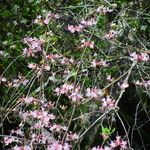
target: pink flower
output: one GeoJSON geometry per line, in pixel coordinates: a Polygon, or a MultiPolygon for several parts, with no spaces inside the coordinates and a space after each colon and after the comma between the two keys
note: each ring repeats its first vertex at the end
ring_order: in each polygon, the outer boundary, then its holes
{"type": "Polygon", "coordinates": [[[69,145],[69,144],[65,142],[63,146],[63,150],[71,150],[71,145],[69,145]]]}
{"type": "Polygon", "coordinates": [[[127,142],[122,140],[121,142],[121,146],[123,149],[127,149],[127,142]]]}
{"type": "Polygon", "coordinates": [[[31,147],[27,146],[28,145],[22,146],[17,146],[17,145],[12,149],[15,150],[32,150],[31,147]]]}
{"type": "Polygon", "coordinates": [[[113,30],[112,29],[109,33],[105,34],[104,38],[108,40],[112,39],[117,37],[117,32],[113,30]]]}
{"type": "Polygon", "coordinates": [[[74,102],[78,102],[79,101],[83,98],[81,94],[77,92],[73,92],[67,97],[70,99],[74,102]]]}
{"type": "Polygon", "coordinates": [[[98,7],[97,10],[98,13],[105,14],[108,12],[112,12],[114,10],[107,8],[109,7],[100,6],[102,7],[98,7]]]}
{"type": "Polygon", "coordinates": [[[90,66],[94,67],[101,66],[106,67],[107,66],[106,61],[102,60],[99,61],[94,59],[91,63],[92,65],[90,66]]]}
{"type": "Polygon", "coordinates": [[[115,79],[110,76],[112,75],[108,75],[106,79],[111,82],[115,79]]]}
{"type": "Polygon", "coordinates": [[[108,97],[102,99],[102,107],[105,108],[110,109],[115,107],[115,100],[111,99],[110,96],[106,96],[108,97]]]}
{"type": "Polygon", "coordinates": [[[129,84],[126,82],[124,82],[120,87],[121,89],[125,89],[129,87],[129,84]]]}
{"type": "Polygon", "coordinates": [[[73,25],[68,25],[68,29],[71,33],[75,33],[76,29],[73,25]]]}
{"type": "Polygon", "coordinates": [[[70,133],[67,134],[66,140],[69,141],[75,141],[80,137],[75,133],[70,132],[70,133]]]}
{"type": "Polygon", "coordinates": [[[64,131],[68,130],[67,129],[67,127],[65,126],[58,125],[54,125],[50,127],[50,130],[53,131],[59,132],[63,130],[64,131]]]}
{"type": "Polygon", "coordinates": [[[102,90],[95,88],[92,89],[88,88],[87,88],[86,92],[86,96],[90,98],[94,98],[97,99],[101,97],[103,95],[102,90]]]}
{"type": "Polygon", "coordinates": [[[54,142],[49,146],[48,146],[47,150],[63,150],[63,145],[61,144],[57,141],[55,142],[54,142]]]}
{"type": "Polygon", "coordinates": [[[150,80],[146,80],[148,81],[142,79],[141,83],[139,80],[134,83],[137,85],[142,86],[146,88],[149,86],[150,86],[150,80]]]}
{"type": "Polygon", "coordinates": [[[134,52],[130,54],[131,60],[134,61],[141,61],[145,62],[149,60],[149,55],[146,53],[136,54],[138,53],[134,52]]]}
{"type": "Polygon", "coordinates": [[[67,29],[72,33],[75,33],[77,30],[77,32],[81,32],[83,30],[83,26],[82,25],[78,25],[77,27],[77,25],[73,26],[74,25],[68,25],[67,29]]]}
{"type": "Polygon", "coordinates": [[[80,42],[84,43],[79,47],[81,48],[88,47],[92,49],[94,48],[94,42],[89,41],[85,41],[85,39],[84,39],[80,42]]]}
{"type": "Polygon", "coordinates": [[[36,69],[37,68],[37,64],[31,63],[29,63],[28,66],[30,69],[36,69]]]}
{"type": "Polygon", "coordinates": [[[50,69],[50,65],[49,64],[45,64],[44,67],[45,70],[49,71],[50,69]]]}
{"type": "Polygon", "coordinates": [[[95,25],[96,23],[95,18],[90,18],[92,19],[86,20],[83,19],[80,23],[86,27],[89,26],[95,25]]]}
{"type": "Polygon", "coordinates": [[[11,144],[11,143],[16,141],[14,137],[4,137],[4,141],[5,145],[7,145],[11,144]]]}
{"type": "Polygon", "coordinates": [[[0,82],[6,82],[7,81],[5,77],[1,76],[0,77],[0,82]]]}
{"type": "Polygon", "coordinates": [[[74,86],[70,84],[64,83],[66,84],[62,85],[59,89],[58,86],[55,90],[55,91],[57,94],[58,95],[63,94],[67,94],[72,90],[74,89],[74,86]]]}

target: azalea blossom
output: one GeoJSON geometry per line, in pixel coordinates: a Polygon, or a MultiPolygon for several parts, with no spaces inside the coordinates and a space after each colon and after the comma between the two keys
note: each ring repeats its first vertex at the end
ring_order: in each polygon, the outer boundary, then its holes
{"type": "Polygon", "coordinates": [[[140,82],[139,80],[134,83],[137,85],[142,86],[146,88],[149,86],[150,86],[150,80],[146,80],[148,81],[142,79],[140,82]]]}
{"type": "Polygon", "coordinates": [[[126,82],[124,82],[124,83],[120,85],[121,90],[122,89],[125,89],[129,87],[129,84],[126,82]]]}
{"type": "Polygon", "coordinates": [[[112,39],[117,37],[117,31],[113,30],[110,30],[109,33],[105,34],[104,38],[108,40],[112,39]]]}
{"type": "Polygon", "coordinates": [[[93,88],[92,89],[88,88],[87,87],[86,94],[87,97],[96,99],[100,98],[103,94],[101,89],[93,88]]]}
{"type": "Polygon", "coordinates": [[[90,18],[92,19],[86,20],[83,19],[80,23],[86,27],[91,26],[96,24],[95,18],[90,18]]]}
{"type": "Polygon", "coordinates": [[[5,145],[8,145],[12,143],[12,142],[16,142],[16,139],[13,137],[6,137],[8,136],[4,137],[4,141],[5,145]]]}
{"type": "Polygon", "coordinates": [[[114,101],[111,97],[110,99],[110,96],[106,96],[108,97],[102,99],[102,107],[105,108],[110,109],[115,107],[115,99],[114,101]]]}
{"type": "Polygon", "coordinates": [[[7,81],[5,77],[1,76],[0,77],[0,84],[2,82],[6,82],[7,81]]]}
{"type": "Polygon", "coordinates": [[[82,31],[84,27],[81,25],[76,26],[78,25],[68,25],[67,29],[72,33],[79,32],[81,32],[82,31]]]}
{"type": "Polygon", "coordinates": [[[91,63],[91,66],[94,67],[101,66],[105,67],[108,66],[108,65],[105,60],[98,60],[94,59],[91,63]]]}
{"type": "Polygon", "coordinates": [[[141,61],[145,62],[149,61],[149,55],[146,53],[142,53],[136,54],[138,53],[134,52],[130,54],[131,60],[136,61],[141,61]]]}
{"type": "Polygon", "coordinates": [[[88,47],[92,49],[94,48],[94,42],[89,41],[85,41],[85,39],[84,39],[80,42],[82,42],[82,46],[81,44],[80,48],[88,47]]]}
{"type": "Polygon", "coordinates": [[[108,12],[112,12],[113,10],[107,7],[101,6],[97,8],[97,12],[102,14],[106,14],[108,12]]]}
{"type": "Polygon", "coordinates": [[[20,146],[16,145],[13,149],[14,150],[32,150],[30,146],[26,145],[24,146],[20,146]]]}

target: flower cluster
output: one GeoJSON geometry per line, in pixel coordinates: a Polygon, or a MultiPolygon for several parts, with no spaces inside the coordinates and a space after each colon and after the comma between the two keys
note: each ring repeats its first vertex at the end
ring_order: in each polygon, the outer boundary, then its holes
{"type": "Polygon", "coordinates": [[[115,100],[114,100],[109,96],[105,97],[107,98],[102,98],[102,108],[109,109],[111,109],[115,107],[115,100]]]}
{"type": "Polygon", "coordinates": [[[80,24],[81,24],[85,27],[87,27],[92,26],[96,24],[95,18],[92,18],[88,20],[83,20],[85,19],[81,20],[80,24]]]}
{"type": "Polygon", "coordinates": [[[80,93],[80,87],[74,87],[74,85],[65,83],[66,84],[62,85],[59,89],[58,86],[55,90],[55,92],[58,94],[56,95],[60,95],[64,94],[71,100],[73,101],[71,102],[77,102],[81,100],[82,100],[83,97],[80,93]]]}
{"type": "Polygon", "coordinates": [[[112,12],[113,10],[108,7],[101,6],[97,8],[97,12],[101,14],[104,14],[112,12]]]}
{"type": "Polygon", "coordinates": [[[86,92],[86,96],[89,98],[98,99],[103,96],[103,93],[101,89],[95,88],[89,89],[91,88],[87,88],[86,92]]]}
{"type": "Polygon", "coordinates": [[[86,47],[84,48],[88,47],[92,49],[94,48],[94,42],[89,41],[85,41],[85,39],[84,39],[80,42],[83,44],[79,47],[82,48],[83,48],[86,47]]]}
{"type": "Polygon", "coordinates": [[[0,83],[3,82],[5,83],[7,81],[5,77],[1,76],[0,77],[0,83]]]}
{"type": "Polygon", "coordinates": [[[46,150],[71,150],[71,145],[66,142],[64,144],[60,143],[62,142],[56,141],[54,142],[46,148],[48,149],[46,150]]]}
{"type": "Polygon", "coordinates": [[[109,33],[105,34],[104,38],[108,40],[110,40],[117,37],[117,31],[113,30],[110,30],[109,33]]]}
{"type": "Polygon", "coordinates": [[[44,25],[48,25],[51,20],[55,19],[59,19],[60,17],[60,15],[56,13],[57,14],[53,13],[49,12],[50,13],[47,13],[46,17],[43,19],[41,15],[37,16],[37,17],[34,21],[34,23],[41,25],[46,24],[44,25]]]}
{"type": "Polygon", "coordinates": [[[23,42],[29,46],[29,48],[24,48],[23,51],[23,55],[28,57],[32,56],[30,57],[35,57],[36,55],[37,54],[42,53],[43,49],[44,41],[36,38],[34,37],[35,38],[29,37],[27,37],[23,39],[23,42]]]}
{"type": "Polygon", "coordinates": [[[108,65],[105,60],[98,60],[94,59],[91,63],[92,65],[90,66],[95,67],[101,66],[104,67],[108,66],[108,65]]]}
{"type": "Polygon", "coordinates": [[[95,25],[96,23],[95,18],[92,18],[88,20],[83,20],[85,19],[81,20],[81,21],[79,25],[68,25],[67,30],[71,32],[72,33],[79,32],[83,31],[84,28],[95,25]]]}
{"type": "Polygon", "coordinates": [[[127,142],[123,140],[122,140],[120,136],[118,136],[117,135],[116,140],[112,141],[111,142],[110,144],[111,148],[115,148],[120,147],[124,149],[127,149],[127,142]]]}
{"type": "Polygon", "coordinates": [[[131,60],[134,61],[140,61],[145,62],[149,61],[149,55],[146,53],[138,53],[138,54],[135,52],[134,52],[130,54],[131,60]]]}
{"type": "Polygon", "coordinates": [[[134,83],[137,85],[142,86],[146,88],[150,86],[150,80],[146,80],[148,81],[142,79],[140,82],[139,80],[134,83]]]}
{"type": "Polygon", "coordinates": [[[112,141],[109,143],[107,144],[110,146],[100,147],[102,146],[93,147],[92,150],[115,150],[116,148],[127,149],[128,147],[127,148],[127,143],[124,139],[123,141],[120,136],[116,136],[116,140],[112,141]]]}
{"type": "Polygon", "coordinates": [[[68,28],[68,31],[72,32],[70,33],[81,32],[83,30],[84,26],[80,24],[81,25],[68,25],[67,30],[68,28]]]}

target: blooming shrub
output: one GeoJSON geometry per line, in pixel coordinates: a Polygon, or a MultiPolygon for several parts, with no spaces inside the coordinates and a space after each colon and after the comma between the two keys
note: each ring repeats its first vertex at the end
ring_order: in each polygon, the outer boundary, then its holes
{"type": "MultiPolygon", "coordinates": [[[[119,1],[115,3],[106,1],[98,1],[94,0],[85,4],[81,1],[71,5],[66,2],[62,7],[62,2],[51,2],[33,1],[32,5],[39,2],[42,5],[39,12],[32,18],[28,20],[31,26],[30,31],[25,33],[19,43],[7,41],[3,41],[3,48],[0,54],[4,68],[0,76],[0,84],[3,90],[1,106],[2,112],[2,127],[4,122],[11,114],[18,123],[18,126],[8,132],[9,134],[2,133],[3,148],[14,150],[31,150],[35,149],[56,150],[86,149],[99,150],[132,149],[133,146],[124,122],[121,118],[119,104],[124,93],[129,88],[131,83],[134,83],[139,93],[143,91],[149,96],[150,79],[149,78],[149,54],[147,46],[143,44],[143,37],[139,42],[138,34],[134,33],[139,30],[131,24],[132,19],[127,20],[131,10],[125,2],[121,5],[119,1]],[[124,133],[122,136],[114,125],[115,119],[118,119],[121,123],[124,133]],[[94,129],[99,135],[99,144],[93,146],[94,141],[91,142],[91,136],[93,141],[95,137],[94,129]],[[89,134],[90,130],[94,130],[92,134],[89,134]],[[106,126],[105,130],[101,127],[106,126]],[[82,145],[84,140],[86,144],[82,145]],[[115,131],[111,132],[114,127],[115,131]],[[10,47],[10,51],[6,50],[10,47]],[[111,19],[108,18],[113,15],[111,19]]],[[[131,7],[137,4],[130,3],[131,7]]],[[[144,100],[141,106],[144,107],[144,100]]],[[[138,107],[136,112],[140,111],[138,107]]]]}

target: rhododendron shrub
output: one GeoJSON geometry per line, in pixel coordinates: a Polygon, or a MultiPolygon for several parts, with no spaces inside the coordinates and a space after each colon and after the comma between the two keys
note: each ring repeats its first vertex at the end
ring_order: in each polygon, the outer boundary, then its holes
{"type": "MultiPolygon", "coordinates": [[[[134,129],[139,127],[136,123],[138,113],[143,109],[149,114],[146,106],[146,101],[142,100],[136,107],[135,122],[132,132],[126,128],[126,123],[122,118],[120,104],[124,93],[130,88],[130,84],[134,84],[140,96],[143,91],[148,97],[150,88],[149,69],[150,60],[148,48],[143,43],[143,38],[139,40],[136,27],[132,27],[131,21],[129,17],[131,9],[126,3],[121,4],[117,1],[116,3],[105,1],[95,1],[85,3],[81,1],[71,5],[66,2],[62,5],[63,2],[47,3],[41,6],[40,14],[37,13],[33,18],[28,20],[32,27],[30,32],[26,32],[19,43],[14,40],[12,45],[6,41],[3,42],[4,48],[0,52],[0,56],[2,60],[2,66],[6,66],[0,74],[0,83],[3,93],[1,97],[1,108],[2,112],[1,123],[2,130],[1,139],[4,149],[19,150],[31,150],[35,149],[56,150],[86,149],[97,150],[131,149],[135,146],[132,142],[134,129]],[[17,122],[17,126],[5,133],[4,121],[13,119],[17,122]],[[21,46],[17,53],[9,52],[5,51],[9,46],[13,46],[14,52],[17,44],[21,46]],[[119,120],[124,134],[120,133],[115,125],[116,120],[119,120]],[[94,144],[97,135],[98,144],[94,144]],[[125,32],[128,28],[128,34],[125,32]]],[[[130,3],[131,8],[136,4],[130,3]]]]}

